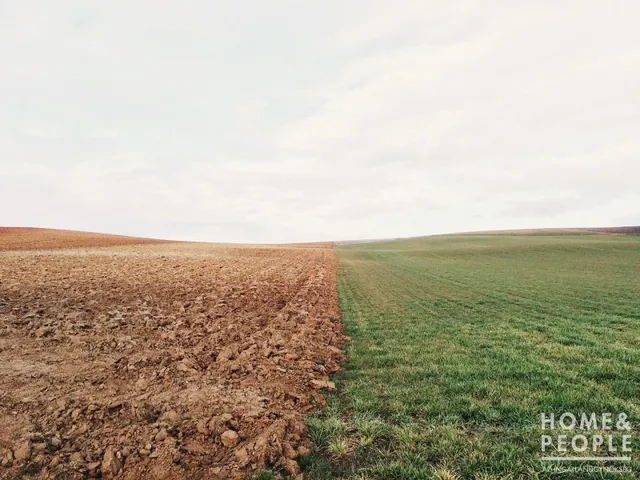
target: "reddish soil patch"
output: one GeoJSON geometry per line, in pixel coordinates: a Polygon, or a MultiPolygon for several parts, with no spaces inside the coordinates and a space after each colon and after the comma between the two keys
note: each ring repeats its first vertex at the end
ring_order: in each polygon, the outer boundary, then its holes
{"type": "Polygon", "coordinates": [[[640,226],[626,226],[624,227],[615,227],[599,228],[587,229],[590,231],[603,234],[633,235],[640,235],[640,226]]]}
{"type": "Polygon", "coordinates": [[[171,243],[104,248],[0,252],[0,477],[77,478],[117,476],[124,479],[246,478],[263,468],[294,475],[300,471],[295,458],[308,451],[304,415],[325,402],[319,389],[330,386],[327,375],[338,370],[343,345],[336,290],[336,259],[332,249],[320,246],[292,247],[235,247],[200,244],[171,243]]]}
{"type": "Polygon", "coordinates": [[[168,241],[123,236],[74,231],[31,228],[0,227],[0,251],[64,249],[82,247],[101,247],[146,244],[153,244],[166,243],[168,241]]]}

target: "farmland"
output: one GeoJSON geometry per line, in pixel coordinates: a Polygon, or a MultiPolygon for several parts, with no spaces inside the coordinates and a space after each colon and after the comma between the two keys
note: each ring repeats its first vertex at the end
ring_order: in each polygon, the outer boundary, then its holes
{"type": "Polygon", "coordinates": [[[295,476],[300,470],[295,460],[308,449],[305,415],[325,402],[320,390],[343,359],[336,286],[336,257],[329,245],[270,247],[163,242],[72,232],[6,229],[0,233],[0,465],[0,478],[61,478],[114,477],[131,479],[246,478],[271,469],[295,476]]]}
{"type": "Polygon", "coordinates": [[[635,478],[640,470],[637,435],[640,392],[640,241],[638,237],[588,234],[578,235],[569,232],[563,235],[482,235],[447,236],[339,247],[339,298],[346,332],[352,339],[347,349],[349,360],[344,371],[336,376],[340,391],[329,398],[329,407],[309,418],[310,434],[315,444],[314,453],[303,462],[309,478],[443,479],[554,478],[635,478]],[[630,463],[624,464],[636,473],[545,472],[540,457],[540,415],[544,412],[628,412],[636,434],[630,463]]]}
{"type": "MultiPolygon", "coordinates": [[[[640,412],[640,237],[620,234],[629,232],[530,231],[433,237],[332,247],[328,244],[271,246],[188,243],[37,229],[0,229],[0,478],[256,478],[303,478],[422,479],[636,478],[640,468],[638,436],[634,435],[629,473],[547,472],[541,460],[540,413],[627,412],[636,434],[640,412]]],[[[611,455],[601,445],[597,455],[611,455]]]]}

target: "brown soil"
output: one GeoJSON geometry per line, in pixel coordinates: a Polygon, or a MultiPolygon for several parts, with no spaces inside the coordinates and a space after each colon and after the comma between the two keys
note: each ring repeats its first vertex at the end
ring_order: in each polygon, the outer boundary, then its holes
{"type": "Polygon", "coordinates": [[[339,369],[344,341],[337,303],[335,254],[328,246],[282,247],[239,247],[176,243],[95,248],[36,251],[4,251],[0,257],[0,477],[69,478],[246,478],[263,468],[298,475],[297,456],[308,452],[304,415],[323,403],[322,387],[333,388],[327,376],[339,369]]]}
{"type": "Polygon", "coordinates": [[[60,249],[80,247],[104,247],[108,246],[169,243],[167,241],[142,238],[74,231],[31,228],[22,228],[0,227],[0,251],[17,250],[60,249]]]}

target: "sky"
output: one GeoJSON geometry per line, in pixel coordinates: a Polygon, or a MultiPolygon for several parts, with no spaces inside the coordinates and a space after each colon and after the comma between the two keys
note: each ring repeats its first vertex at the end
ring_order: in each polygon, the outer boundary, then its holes
{"type": "Polygon", "coordinates": [[[639,225],[640,219],[640,3],[635,0],[547,0],[511,1],[341,0],[91,1],[0,0],[0,225],[62,228],[172,239],[258,243],[384,238],[491,229],[639,225]]]}

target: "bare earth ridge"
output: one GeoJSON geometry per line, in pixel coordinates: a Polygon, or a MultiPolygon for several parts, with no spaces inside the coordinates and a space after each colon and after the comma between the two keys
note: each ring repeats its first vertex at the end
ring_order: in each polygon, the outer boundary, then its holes
{"type": "Polygon", "coordinates": [[[60,249],[79,247],[101,247],[123,245],[157,244],[168,243],[168,241],[124,236],[63,230],[57,230],[34,228],[18,228],[0,227],[0,251],[15,250],[60,249]]]}
{"type": "Polygon", "coordinates": [[[54,232],[55,241],[40,230],[34,238],[23,232],[20,246],[5,229],[0,239],[0,479],[20,474],[35,478],[190,478],[247,478],[260,469],[275,468],[294,475],[300,472],[295,458],[308,451],[304,415],[325,402],[320,390],[332,387],[327,375],[338,370],[346,337],[342,335],[336,292],[336,257],[329,245],[258,247],[148,241],[122,243],[122,237],[90,236],[85,248],[77,235],[54,232]]]}

